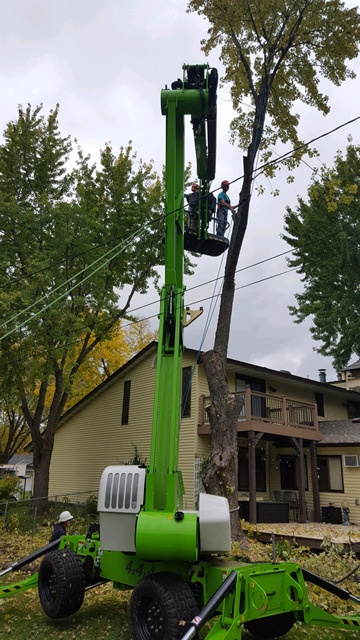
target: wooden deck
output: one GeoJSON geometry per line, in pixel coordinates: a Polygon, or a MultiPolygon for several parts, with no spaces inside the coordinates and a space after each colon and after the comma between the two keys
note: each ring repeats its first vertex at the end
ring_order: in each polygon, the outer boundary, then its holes
{"type": "Polygon", "coordinates": [[[242,526],[245,531],[251,526],[254,536],[259,542],[270,543],[272,539],[272,535],[274,532],[276,542],[286,540],[300,546],[308,547],[320,550],[324,539],[329,539],[336,544],[342,544],[345,551],[353,550],[358,556],[360,553],[360,526],[352,525],[335,525],[323,523],[308,523],[302,524],[294,522],[286,523],[259,523],[256,525],[251,525],[246,521],[242,526]]]}
{"type": "MultiPolygon", "coordinates": [[[[321,439],[316,404],[309,404],[288,398],[284,396],[276,396],[253,391],[249,387],[243,392],[234,392],[236,396],[242,397],[244,403],[238,419],[237,432],[259,431],[276,436],[295,437],[316,441],[321,439]]],[[[210,396],[200,396],[200,405],[198,431],[199,435],[210,433],[210,426],[207,414],[206,408],[210,401],[210,396]]]]}

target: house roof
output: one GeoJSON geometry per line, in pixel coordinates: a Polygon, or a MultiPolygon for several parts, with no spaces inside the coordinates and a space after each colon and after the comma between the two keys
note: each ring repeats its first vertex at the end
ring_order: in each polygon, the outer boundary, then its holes
{"type": "Polygon", "coordinates": [[[354,418],[356,419],[350,420],[322,421],[319,425],[322,437],[318,444],[319,447],[324,446],[360,445],[360,418],[354,418]]]}
{"type": "Polygon", "coordinates": [[[13,465],[21,464],[32,465],[33,461],[33,455],[31,454],[14,454],[10,459],[8,463],[8,464],[13,465]]]}
{"type": "MultiPolygon", "coordinates": [[[[344,401],[348,401],[352,400],[360,403],[360,393],[352,390],[346,390],[340,387],[334,386],[329,383],[325,383],[294,375],[287,371],[279,371],[229,358],[227,360],[227,370],[233,371],[241,375],[245,375],[259,378],[261,377],[274,384],[282,382],[287,382],[296,388],[305,388],[321,393],[325,392],[330,395],[344,401]]],[[[157,341],[152,341],[143,349],[107,379],[98,386],[64,414],[59,423],[58,427],[62,426],[67,420],[84,407],[106,388],[107,388],[116,382],[118,378],[126,374],[135,366],[152,352],[156,355],[157,341]]],[[[184,352],[198,356],[198,351],[187,347],[184,352]]]]}
{"type": "Polygon", "coordinates": [[[344,368],[344,371],[348,371],[356,369],[360,369],[360,360],[357,361],[351,364],[344,368]]]}

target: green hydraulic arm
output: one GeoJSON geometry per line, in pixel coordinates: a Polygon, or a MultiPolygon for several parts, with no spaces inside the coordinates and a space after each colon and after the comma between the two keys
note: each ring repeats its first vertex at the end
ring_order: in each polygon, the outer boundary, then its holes
{"type": "MultiPolygon", "coordinates": [[[[207,520],[209,513],[182,510],[183,484],[178,465],[184,314],[183,262],[185,248],[210,255],[219,255],[229,244],[207,232],[207,206],[209,185],[215,174],[215,136],[217,72],[206,65],[183,65],[183,77],[161,92],[161,110],[166,119],[165,277],[160,299],[160,317],[150,462],[147,470],[137,467],[129,473],[145,474],[145,504],[141,500],[137,513],[104,512],[103,524],[91,526],[85,536],[69,535],[49,544],[1,572],[0,576],[16,571],[41,556],[45,556],[39,572],[22,581],[0,587],[0,599],[39,585],[39,595],[45,613],[52,618],[63,617],[76,611],[72,604],[82,563],[85,580],[78,592],[89,589],[111,579],[117,589],[134,588],[135,604],[144,588],[139,615],[145,612],[140,623],[134,618],[131,626],[138,626],[133,638],[168,640],[163,625],[164,614],[184,626],[183,640],[191,640],[215,614],[217,618],[207,636],[208,640],[240,640],[244,627],[257,638],[272,638],[286,633],[296,622],[344,629],[360,627],[360,615],[336,616],[313,605],[308,598],[305,581],[360,606],[360,598],[292,563],[249,563],[222,558],[218,547],[205,547],[206,534],[224,525],[222,520],[207,520]],[[194,135],[198,177],[201,185],[197,233],[190,232],[184,223],[184,120],[190,115],[194,135]],[[193,599],[195,612],[198,601],[198,615],[183,621],[183,610],[175,612],[168,584],[174,585],[180,603],[193,599]],[[42,568],[54,558],[64,558],[61,574],[42,568]],[[157,584],[166,595],[152,593],[157,584]],[[129,541],[135,547],[125,548],[129,541]]],[[[126,476],[125,467],[119,466],[114,472],[126,476]]]]}
{"type": "Polygon", "coordinates": [[[145,504],[138,516],[136,531],[136,551],[146,559],[174,558],[175,548],[179,560],[197,561],[198,555],[198,526],[196,514],[182,511],[184,489],[181,473],[178,469],[178,459],[181,395],[181,381],[183,342],[184,294],[183,274],[184,269],[184,118],[189,115],[193,124],[198,174],[206,183],[215,171],[215,141],[212,127],[209,139],[208,119],[212,121],[216,115],[216,83],[210,80],[209,65],[183,66],[184,78],[173,83],[171,90],[166,88],[161,93],[161,110],[166,119],[165,258],[165,283],[161,291],[160,316],[150,462],[146,478],[146,489],[145,504]]]}
{"type": "Polygon", "coordinates": [[[160,322],[151,448],[150,469],[147,478],[147,498],[145,508],[150,509],[171,511],[182,506],[182,483],[178,469],[179,426],[181,397],[181,364],[183,345],[184,285],[183,286],[184,240],[184,171],[185,167],[184,146],[184,117],[189,114],[193,123],[198,177],[207,182],[214,172],[214,149],[209,162],[206,140],[206,126],[207,118],[214,115],[210,108],[212,94],[209,90],[209,65],[184,66],[184,79],[173,84],[173,89],[166,89],[161,92],[161,110],[166,119],[166,169],[165,220],[166,224],[165,239],[165,284],[161,292],[160,322]],[[149,478],[152,478],[154,491],[148,491],[149,478]]]}
{"type": "Polygon", "coordinates": [[[146,481],[147,485],[145,511],[156,510],[173,511],[182,507],[182,482],[178,466],[178,454],[181,395],[181,368],[183,345],[184,287],[183,283],[184,235],[184,117],[189,114],[193,122],[198,175],[207,182],[209,173],[205,126],[209,111],[209,71],[207,65],[189,67],[184,64],[184,74],[187,73],[188,81],[177,81],[178,85],[172,89],[166,89],[161,92],[161,104],[162,114],[166,116],[166,145],[165,244],[165,284],[161,292],[160,321],[150,462],[149,471],[146,481]],[[195,81],[199,76],[202,80],[200,88],[195,81]]]}

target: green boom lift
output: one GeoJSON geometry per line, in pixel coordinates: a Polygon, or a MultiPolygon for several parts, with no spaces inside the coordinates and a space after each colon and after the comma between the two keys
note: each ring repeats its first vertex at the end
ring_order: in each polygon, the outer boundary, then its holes
{"type": "Polygon", "coordinates": [[[211,256],[219,255],[228,248],[228,241],[208,231],[214,209],[209,193],[209,183],[215,176],[217,71],[205,65],[183,65],[183,77],[161,92],[161,109],[166,118],[166,190],[165,283],[161,293],[160,321],[150,463],[148,467],[115,465],[105,468],[100,483],[98,506],[100,526],[92,525],[86,535],[66,535],[13,565],[0,574],[15,571],[36,558],[44,555],[38,573],[23,581],[0,588],[0,598],[37,585],[42,609],[51,618],[62,618],[74,613],[82,606],[85,590],[111,580],[116,589],[133,589],[130,605],[130,622],[134,640],[191,640],[208,619],[217,618],[206,638],[216,640],[240,640],[243,626],[257,638],[273,638],[288,632],[296,621],[342,629],[360,626],[360,616],[337,617],[313,605],[308,599],[305,581],[311,582],[343,598],[360,605],[360,599],[331,583],[304,570],[298,564],[269,562],[252,564],[223,559],[230,548],[230,522],[228,501],[223,497],[200,494],[198,511],[187,511],[182,508],[183,484],[178,465],[181,360],[183,347],[183,326],[188,323],[183,304],[183,267],[184,247],[211,256]],[[184,226],[184,118],[190,114],[194,133],[198,176],[201,186],[196,208],[196,228],[184,226]]]}

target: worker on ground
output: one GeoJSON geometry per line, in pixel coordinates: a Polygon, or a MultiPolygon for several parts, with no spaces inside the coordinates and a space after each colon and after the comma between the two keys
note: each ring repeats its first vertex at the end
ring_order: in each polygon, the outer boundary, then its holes
{"type": "Polygon", "coordinates": [[[58,523],[55,524],[54,530],[50,539],[49,543],[54,541],[60,538],[64,535],[66,535],[66,529],[73,517],[69,511],[64,511],[60,514],[58,523]]]}
{"type": "Polygon", "coordinates": [[[198,228],[198,223],[199,201],[199,184],[194,183],[191,188],[191,194],[185,194],[188,203],[189,215],[189,229],[196,231],[198,228]]]}
{"type": "Polygon", "coordinates": [[[237,212],[235,208],[231,206],[231,202],[229,197],[227,194],[230,185],[228,181],[226,180],[221,182],[221,186],[222,190],[219,194],[217,200],[218,207],[217,214],[217,236],[223,236],[227,225],[227,215],[229,210],[233,213],[237,212]]]}

